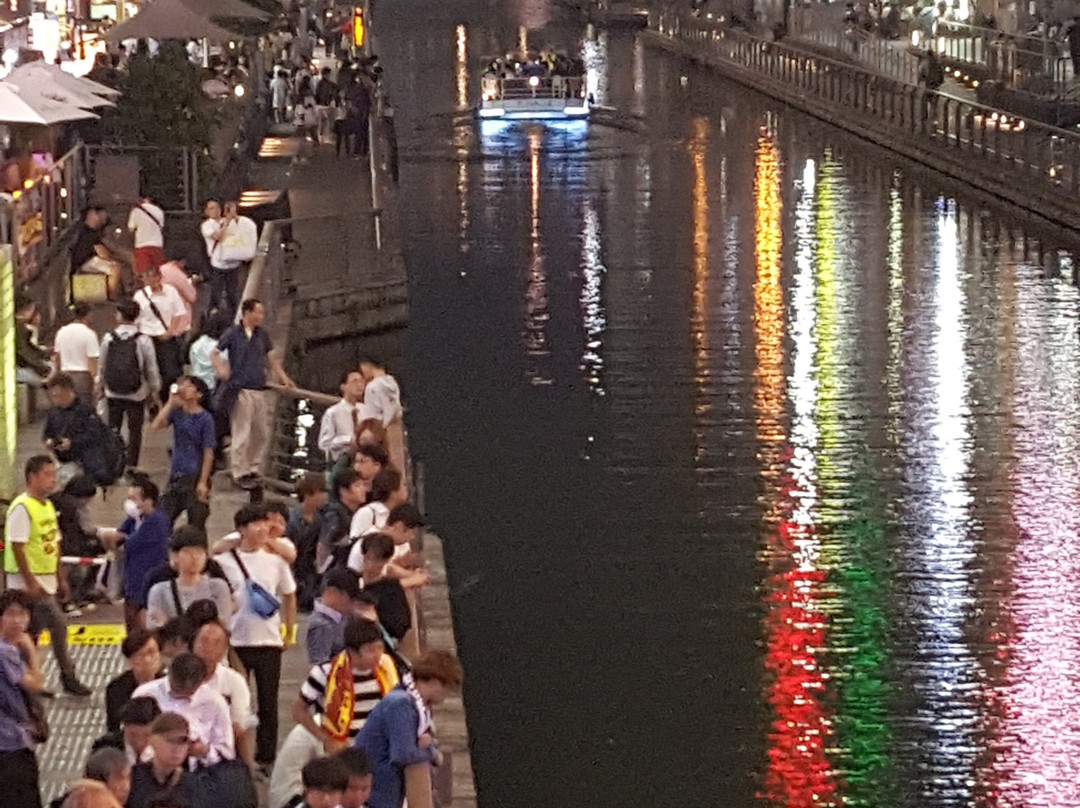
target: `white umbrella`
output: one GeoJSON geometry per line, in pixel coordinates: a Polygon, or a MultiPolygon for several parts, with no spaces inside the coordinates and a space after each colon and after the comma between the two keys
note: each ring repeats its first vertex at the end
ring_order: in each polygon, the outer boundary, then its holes
{"type": "Polygon", "coordinates": [[[65,105],[86,109],[91,109],[104,106],[116,106],[113,102],[96,94],[81,86],[78,79],[67,74],[55,66],[51,67],[42,62],[31,62],[14,69],[5,80],[18,87],[26,97],[37,96],[65,105]]]}
{"type": "Polygon", "coordinates": [[[46,125],[68,121],[97,118],[98,116],[91,112],[41,97],[27,96],[20,92],[17,86],[0,81],[0,122],[46,125]]]}

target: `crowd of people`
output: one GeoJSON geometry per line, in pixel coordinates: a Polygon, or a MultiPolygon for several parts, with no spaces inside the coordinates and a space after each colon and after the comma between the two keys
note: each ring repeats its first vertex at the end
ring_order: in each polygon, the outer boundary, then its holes
{"type": "MultiPolygon", "coordinates": [[[[403,415],[399,387],[382,366],[368,360],[342,374],[340,401],[325,411],[317,438],[328,468],[300,479],[294,501],[251,501],[233,514],[233,531],[210,541],[205,530],[216,443],[214,419],[204,407],[207,386],[188,369],[162,403],[153,342],[138,330],[136,304],[128,300],[117,307],[133,336],[109,332],[86,378],[56,369],[49,380],[50,409],[44,433],[49,454],[34,455],[25,465],[25,490],[11,503],[5,527],[4,560],[7,587],[0,597],[0,766],[10,785],[4,805],[18,808],[41,805],[35,749],[49,734],[40,698],[47,695],[36,638],[48,628],[64,691],[79,698],[92,693],[78,677],[67,646],[64,608],[108,598],[108,577],[116,578],[128,633],[120,648],[128,669],[105,688],[106,726],[86,764],[86,780],[74,784],[57,806],[95,805],[131,808],[256,808],[258,784],[271,808],[400,808],[406,766],[440,761],[429,710],[462,683],[460,663],[446,652],[404,653],[414,621],[408,591],[429,583],[422,556],[410,542],[423,520],[413,504],[393,440],[403,415]],[[123,515],[116,525],[94,525],[88,509],[99,489],[93,452],[80,444],[86,423],[98,417],[80,395],[106,384],[115,395],[120,375],[110,381],[110,359],[123,339],[131,339],[141,364],[131,399],[154,411],[149,428],[173,430],[169,478],[158,482],[138,470],[127,471],[123,515]],[[278,748],[282,658],[298,640],[299,613],[308,613],[303,648],[311,669],[299,693],[289,694],[294,724],[278,748]],[[104,555],[110,560],[103,568],[61,562],[61,557],[104,555]],[[75,474],[57,491],[57,476],[62,466],[75,474]]],[[[237,441],[236,414],[262,406],[244,399],[265,395],[265,374],[275,366],[259,323],[260,303],[245,299],[240,324],[227,328],[210,352],[217,385],[241,377],[233,409],[232,469],[255,468],[257,453],[237,441]]],[[[86,352],[92,347],[80,308],[73,323],[86,352]]],[[[142,424],[125,403],[130,430],[142,424]]]]}

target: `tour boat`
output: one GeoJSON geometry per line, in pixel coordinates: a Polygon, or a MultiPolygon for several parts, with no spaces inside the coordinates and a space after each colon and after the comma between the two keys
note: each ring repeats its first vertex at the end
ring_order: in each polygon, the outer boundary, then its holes
{"type": "Polygon", "coordinates": [[[587,119],[590,113],[590,100],[587,94],[583,70],[574,69],[573,60],[564,60],[572,68],[565,71],[537,61],[519,63],[517,61],[496,59],[481,78],[481,96],[477,111],[481,119],[587,119]]]}

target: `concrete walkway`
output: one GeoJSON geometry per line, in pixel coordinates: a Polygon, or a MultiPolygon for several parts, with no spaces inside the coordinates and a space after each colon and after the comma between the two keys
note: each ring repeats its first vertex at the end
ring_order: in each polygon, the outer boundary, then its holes
{"type": "MultiPolygon", "coordinates": [[[[367,160],[334,157],[332,145],[322,145],[308,163],[293,163],[290,153],[295,150],[295,140],[286,129],[273,134],[281,139],[278,151],[259,160],[253,168],[251,189],[286,189],[294,218],[307,220],[295,224],[293,237],[301,242],[308,274],[297,280],[312,293],[330,282],[361,282],[378,271],[378,263],[371,258],[371,186],[367,160]]],[[[60,695],[48,704],[52,736],[38,751],[45,801],[62,793],[67,783],[79,776],[93,740],[104,732],[104,686],[124,668],[118,645],[123,632],[120,607],[112,604],[70,621],[76,626],[102,626],[82,633],[87,644],[73,645],[72,651],[81,679],[95,691],[87,700],[60,695]]],[[[453,808],[471,808],[476,804],[463,706],[459,696],[434,711],[440,743],[452,763],[435,778],[453,791],[453,808]]],[[[425,647],[455,649],[446,577],[439,538],[432,534],[423,540],[432,582],[419,597],[418,618],[425,647]]],[[[215,474],[207,531],[211,541],[231,531],[233,513],[249,499],[247,493],[233,487],[224,473],[215,474]]],[[[308,670],[301,633],[301,644],[284,655],[280,696],[280,738],[292,727],[291,705],[308,670]]],[[[139,467],[161,483],[167,478],[169,434],[146,430],[139,467]]],[[[92,503],[91,512],[96,524],[115,527],[123,520],[124,487],[115,485],[92,503]]],[[[45,418],[39,417],[35,422],[21,426],[18,439],[18,475],[29,456],[44,451],[40,436],[45,418]]],[[[48,686],[60,693],[58,672],[50,650],[44,650],[48,686]]]]}

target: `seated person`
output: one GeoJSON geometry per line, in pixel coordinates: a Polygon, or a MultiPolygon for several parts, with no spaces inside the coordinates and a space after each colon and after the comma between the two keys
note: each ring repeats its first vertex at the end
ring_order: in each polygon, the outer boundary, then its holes
{"type": "Polygon", "coordinates": [[[374,623],[353,617],[347,620],[345,627],[345,650],[332,660],[312,668],[293,707],[293,717],[297,722],[286,738],[279,751],[270,779],[268,805],[272,808],[283,808],[302,794],[301,769],[311,760],[343,748],[360,731],[367,716],[384,694],[393,689],[398,681],[396,669],[385,653],[380,631],[374,623]]]}
{"type": "Polygon", "coordinates": [[[149,697],[132,698],[120,711],[120,731],[108,733],[96,740],[92,746],[92,751],[108,747],[124,751],[129,762],[133,764],[140,759],[149,742],[151,723],[162,713],[156,701],[149,697]]]}
{"type": "Polygon", "coordinates": [[[341,568],[333,568],[324,577],[324,590],[322,596],[315,602],[312,614],[309,619],[305,641],[309,665],[317,665],[328,661],[344,649],[344,628],[347,618],[353,615],[361,591],[357,577],[349,571],[341,568]]]}
{"type": "Polygon", "coordinates": [[[188,721],[179,714],[168,712],[158,716],[150,726],[149,748],[153,752],[149,761],[137,763],[133,769],[131,779],[131,792],[125,808],[148,808],[161,804],[160,799],[169,796],[180,797],[183,805],[190,805],[191,781],[187,765],[191,743],[188,721]]]}
{"type": "Polygon", "coordinates": [[[380,532],[367,534],[357,543],[349,560],[349,568],[360,575],[361,589],[375,596],[380,623],[395,640],[400,642],[411,626],[411,608],[400,581],[386,574],[386,568],[393,557],[394,543],[390,537],[380,532]]]}
{"type": "Polygon", "coordinates": [[[335,757],[314,758],[302,767],[301,777],[303,789],[303,799],[298,808],[339,808],[349,783],[349,771],[343,762],[335,757]]]}
{"type": "Polygon", "coordinates": [[[184,717],[189,728],[190,756],[207,765],[236,758],[235,741],[228,705],[221,695],[206,685],[210,672],[203,660],[191,653],[182,653],[173,660],[169,668],[167,677],[144,685],[135,691],[135,696],[149,696],[155,699],[162,711],[176,713],[184,717]]]}
{"type": "Polygon", "coordinates": [[[61,463],[77,463],[86,475],[98,485],[110,485],[113,480],[107,467],[103,445],[103,425],[89,402],[81,402],[77,397],[73,380],[68,374],[58,373],[47,382],[48,395],[52,405],[48,412],[42,438],[44,444],[61,463]]]}
{"type": "Polygon", "coordinates": [[[106,712],[106,724],[109,732],[118,732],[121,727],[121,713],[138,687],[165,675],[157,637],[152,633],[143,629],[135,629],[127,635],[121,644],[121,651],[130,668],[108,683],[105,694],[106,712]]]}
{"type": "MultiPolygon", "coordinates": [[[[104,554],[105,550],[101,536],[111,531],[93,525],[89,513],[89,504],[97,494],[97,485],[89,478],[80,474],[69,480],[61,491],[49,496],[56,510],[61,539],[61,555],[85,558],[93,558],[104,554]]],[[[97,566],[63,565],[61,571],[68,578],[69,604],[77,608],[92,603],[98,570],[97,566]]]]}
{"type": "Polygon", "coordinates": [[[233,598],[227,582],[219,578],[214,578],[207,572],[208,552],[206,535],[199,529],[185,524],[174,531],[170,543],[170,565],[176,572],[176,576],[150,585],[147,600],[147,626],[152,629],[163,625],[170,619],[181,616],[193,602],[206,599],[211,600],[216,604],[219,619],[227,623],[232,614],[233,598]]]}

